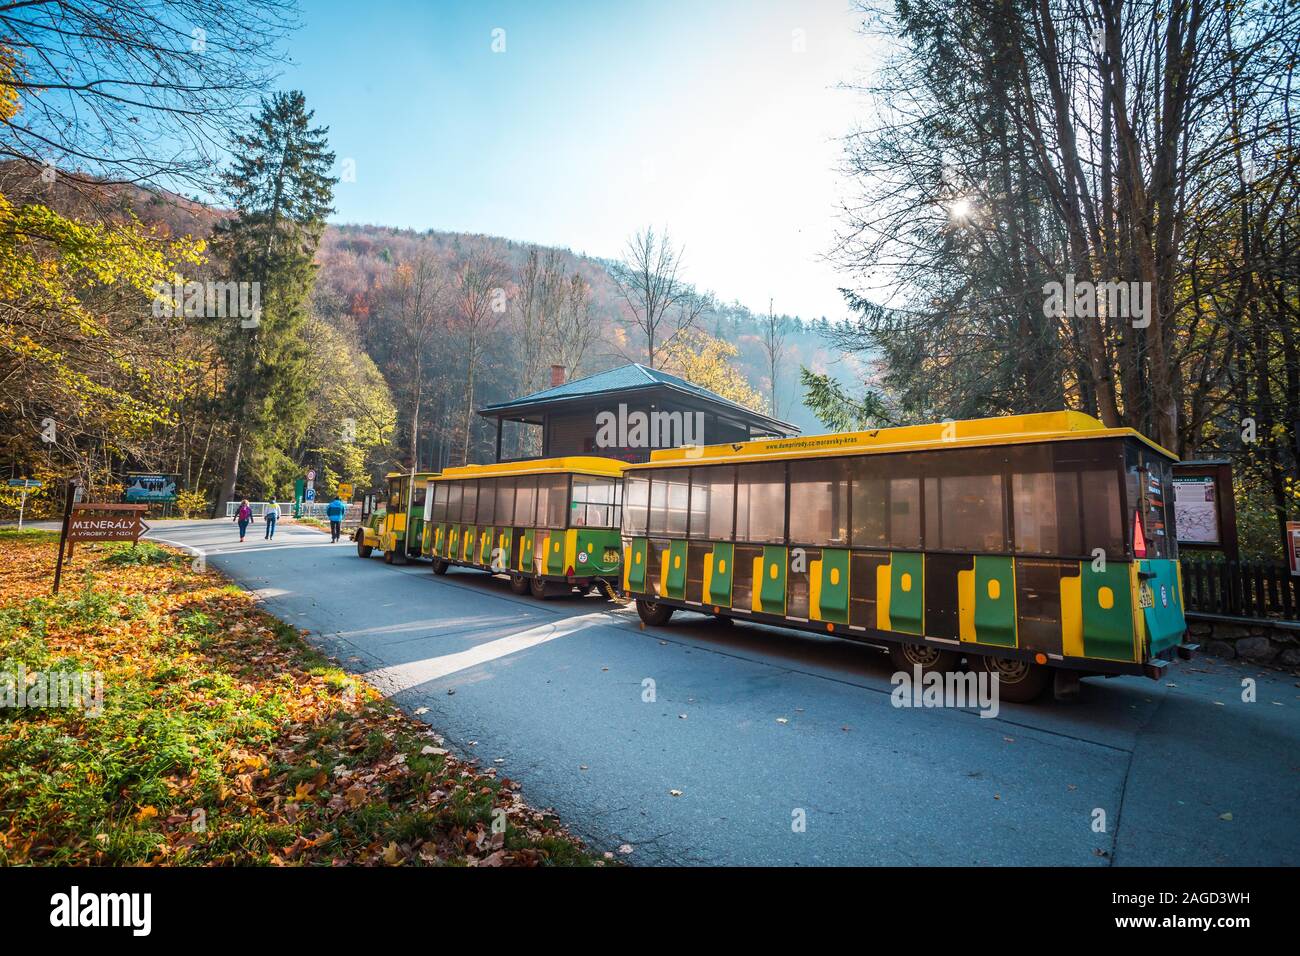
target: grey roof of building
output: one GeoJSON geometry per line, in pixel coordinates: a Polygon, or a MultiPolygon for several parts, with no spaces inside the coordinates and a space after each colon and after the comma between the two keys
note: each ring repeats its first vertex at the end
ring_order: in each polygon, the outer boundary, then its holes
{"type": "Polygon", "coordinates": [[[636,363],[632,363],[553,386],[513,400],[492,404],[480,409],[479,414],[490,417],[498,417],[538,406],[647,389],[668,389],[707,403],[723,407],[730,412],[751,422],[771,428],[775,434],[794,435],[800,433],[798,427],[741,405],[676,375],[636,363]]]}

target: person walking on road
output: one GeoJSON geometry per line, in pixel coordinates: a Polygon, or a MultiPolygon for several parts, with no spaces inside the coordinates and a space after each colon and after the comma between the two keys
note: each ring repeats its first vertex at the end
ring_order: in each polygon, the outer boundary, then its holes
{"type": "Polygon", "coordinates": [[[281,513],[280,507],[276,499],[272,498],[265,512],[264,517],[266,528],[265,540],[272,540],[274,536],[277,523],[281,513]]]}
{"type": "Polygon", "coordinates": [[[327,506],[326,511],[327,517],[330,523],[331,543],[337,543],[341,536],[341,526],[346,510],[346,505],[337,494],[327,506]]]}
{"type": "Polygon", "coordinates": [[[252,509],[247,499],[243,499],[239,507],[236,512],[234,520],[239,524],[239,539],[241,543],[244,541],[246,532],[252,517],[252,509]]]}

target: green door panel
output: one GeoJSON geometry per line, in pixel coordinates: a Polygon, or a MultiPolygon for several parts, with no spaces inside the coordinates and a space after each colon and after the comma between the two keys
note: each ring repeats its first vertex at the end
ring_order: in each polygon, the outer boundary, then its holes
{"type": "Polygon", "coordinates": [[[890,628],[895,631],[919,635],[923,634],[924,618],[924,558],[921,553],[909,552],[892,552],[890,563],[890,591],[889,608],[890,628]]]}
{"type": "Polygon", "coordinates": [[[669,545],[668,552],[664,559],[669,563],[665,583],[665,596],[679,600],[684,600],[685,594],[687,563],[687,542],[683,540],[672,540],[669,545]]]}
{"type": "Polygon", "coordinates": [[[1176,561],[1168,559],[1152,559],[1139,562],[1140,571],[1153,575],[1142,582],[1151,589],[1151,606],[1143,609],[1150,656],[1155,656],[1167,649],[1182,642],[1186,627],[1179,584],[1178,566],[1176,561]]]}
{"type": "Polygon", "coordinates": [[[1134,661],[1133,620],[1132,596],[1129,564],[1124,562],[1106,562],[1104,571],[1095,571],[1091,562],[1082,562],[1081,567],[1081,594],[1084,653],[1086,657],[1120,661],[1134,661]]]}
{"type": "Polygon", "coordinates": [[[1005,647],[1017,647],[1016,618],[1016,595],[1013,558],[979,555],[974,558],[975,588],[974,626],[977,643],[1005,647]]]}
{"type": "Polygon", "coordinates": [[[551,530],[547,533],[549,537],[549,543],[545,566],[545,574],[559,576],[565,576],[564,559],[565,530],[551,530]]]}
{"type": "Polygon", "coordinates": [[[780,615],[785,615],[786,594],[787,549],[778,546],[764,546],[761,570],[761,581],[755,582],[754,586],[758,591],[759,609],[765,613],[780,615]]]}
{"type": "Polygon", "coordinates": [[[822,551],[817,586],[817,599],[815,603],[820,620],[836,623],[848,623],[850,587],[849,589],[849,576],[850,552],[846,550],[826,549],[822,551]]]}
{"type": "Polygon", "coordinates": [[[730,607],[733,572],[734,545],[730,543],[718,543],[713,546],[711,569],[708,576],[708,584],[705,590],[705,600],[712,605],[720,607],[730,607]]]}
{"type": "Polygon", "coordinates": [[[646,578],[648,566],[648,538],[637,538],[630,541],[625,578],[628,591],[635,593],[646,593],[646,578]]]}
{"type": "Polygon", "coordinates": [[[528,529],[524,532],[517,570],[531,572],[533,564],[535,533],[534,529],[528,529]]]}

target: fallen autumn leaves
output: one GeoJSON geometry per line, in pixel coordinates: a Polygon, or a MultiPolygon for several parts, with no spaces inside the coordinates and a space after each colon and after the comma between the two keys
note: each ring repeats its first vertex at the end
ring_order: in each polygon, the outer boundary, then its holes
{"type": "Polygon", "coordinates": [[[195,572],[188,557],[152,544],[79,547],[59,599],[47,596],[57,541],[51,534],[0,531],[0,673],[6,674],[90,671],[103,672],[103,713],[95,717],[78,708],[0,708],[0,864],[520,865],[601,863],[551,815],[526,806],[515,782],[457,759],[428,726],[390,705],[371,687],[322,658],[291,628],[259,609],[251,597],[212,572],[195,572]]]}

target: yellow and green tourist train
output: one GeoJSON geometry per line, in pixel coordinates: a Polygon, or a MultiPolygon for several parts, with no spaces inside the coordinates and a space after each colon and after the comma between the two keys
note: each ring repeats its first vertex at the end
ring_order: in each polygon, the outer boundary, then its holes
{"type": "Polygon", "coordinates": [[[621,575],[620,507],[622,462],[598,457],[567,457],[450,468],[429,480],[421,553],[432,559],[434,573],[444,574],[451,565],[475,568],[495,574],[509,574],[513,591],[543,598],[577,588],[586,591],[605,581],[616,585],[621,575]]]}
{"type": "Polygon", "coordinates": [[[622,591],[635,598],[643,622],[662,626],[678,608],[827,633],[886,645],[900,669],[950,670],[965,658],[971,668],[996,673],[1004,700],[1029,700],[1039,696],[1054,673],[1063,694],[1085,673],[1159,675],[1172,653],[1187,653],[1181,576],[1173,533],[1171,465],[1177,457],[1130,428],[1109,428],[1081,412],[1057,412],[660,451],[624,470],[622,591]]]}
{"type": "Polygon", "coordinates": [[[393,564],[424,556],[441,575],[453,564],[509,576],[513,591],[541,597],[610,583],[634,599],[643,622],[663,626],[678,609],[815,631],[886,646],[900,669],[951,670],[962,664],[997,674],[1005,700],[1033,700],[1054,675],[1063,694],[1084,674],[1159,676],[1172,655],[1188,653],[1182,582],[1173,527],[1171,466],[1176,457],[1131,428],[1109,428],[1081,412],[1057,412],[657,451],[639,465],[593,456],[552,458],[389,475],[385,508],[366,517],[355,535],[359,556],[379,549],[393,564]]]}

